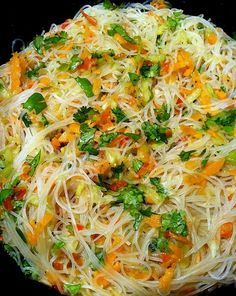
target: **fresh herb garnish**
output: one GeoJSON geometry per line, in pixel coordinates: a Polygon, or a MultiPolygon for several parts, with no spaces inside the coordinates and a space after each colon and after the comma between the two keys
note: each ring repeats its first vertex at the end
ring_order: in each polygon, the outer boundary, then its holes
{"type": "Polygon", "coordinates": [[[136,173],[140,170],[144,163],[142,163],[144,162],[138,159],[133,159],[132,163],[132,167],[136,173]]]}
{"type": "Polygon", "coordinates": [[[178,25],[179,25],[182,18],[182,13],[180,12],[174,12],[173,15],[173,17],[171,17],[167,16],[167,24],[168,28],[172,31],[175,31],[178,25]]]}
{"type": "Polygon", "coordinates": [[[168,198],[169,194],[168,195],[168,190],[162,185],[161,180],[160,178],[156,177],[152,178],[150,178],[150,180],[151,184],[155,186],[156,188],[156,190],[159,196],[163,199],[164,199],[168,198]]]}
{"type": "Polygon", "coordinates": [[[32,79],[33,77],[37,77],[38,75],[39,70],[45,67],[45,64],[41,62],[40,61],[39,65],[32,69],[27,71],[26,74],[28,78],[32,79]]]}
{"type": "Polygon", "coordinates": [[[49,124],[48,120],[47,119],[43,113],[40,120],[40,121],[46,128],[49,124]]]}
{"type": "Polygon", "coordinates": [[[114,175],[117,179],[119,179],[121,175],[124,170],[124,165],[122,162],[121,164],[115,167],[112,167],[111,169],[114,175]]]}
{"type": "Polygon", "coordinates": [[[45,48],[46,50],[53,46],[54,45],[60,44],[64,44],[67,40],[68,36],[67,32],[63,31],[57,33],[53,36],[49,37],[40,36],[36,36],[33,41],[33,45],[36,50],[39,54],[42,54],[42,49],[45,48]]]}
{"type": "Polygon", "coordinates": [[[32,124],[32,122],[27,112],[24,112],[23,115],[20,116],[20,117],[25,125],[26,127],[30,127],[32,124]]]}
{"type": "Polygon", "coordinates": [[[155,77],[160,76],[161,65],[159,61],[158,63],[151,66],[150,66],[146,64],[142,66],[140,70],[140,74],[145,78],[151,78],[155,77]]]}
{"type": "Polygon", "coordinates": [[[94,147],[94,141],[93,141],[96,130],[95,128],[91,128],[87,125],[89,124],[82,123],[80,129],[81,134],[80,136],[79,149],[82,151],[87,152],[92,155],[97,155],[98,153],[97,149],[95,148],[94,147]]]}
{"type": "Polygon", "coordinates": [[[151,251],[152,252],[156,252],[158,249],[161,253],[162,252],[168,253],[170,251],[169,246],[169,240],[162,236],[161,237],[154,239],[150,242],[149,247],[151,251]]]}
{"type": "Polygon", "coordinates": [[[119,195],[116,197],[118,202],[122,202],[125,210],[129,211],[130,215],[134,218],[134,229],[137,230],[144,216],[151,216],[152,212],[150,207],[145,209],[141,206],[143,206],[144,197],[144,193],[134,185],[127,185],[127,186],[120,189],[119,190],[119,195]]]}
{"type": "Polygon", "coordinates": [[[65,246],[65,242],[59,239],[60,240],[58,240],[54,243],[52,248],[53,250],[54,251],[59,250],[65,246]]]}
{"type": "Polygon", "coordinates": [[[114,36],[115,34],[119,34],[121,36],[128,42],[134,44],[136,44],[136,41],[132,38],[131,38],[127,32],[121,25],[117,24],[111,24],[110,29],[108,31],[108,35],[110,36],[114,36]]]}
{"type": "Polygon", "coordinates": [[[188,231],[186,221],[186,215],[184,211],[180,210],[181,211],[174,210],[172,211],[161,215],[161,232],[170,231],[178,235],[184,236],[185,238],[188,234],[188,231]]]}
{"type": "Polygon", "coordinates": [[[203,128],[205,129],[209,129],[212,126],[217,125],[221,127],[224,131],[230,134],[232,134],[233,131],[235,126],[236,120],[236,109],[232,110],[229,110],[223,111],[218,114],[214,116],[209,116],[211,115],[207,114],[207,119],[204,124],[203,128]]]}
{"type": "Polygon", "coordinates": [[[154,141],[158,143],[162,142],[167,143],[168,143],[168,141],[166,133],[168,129],[169,128],[159,126],[159,125],[155,123],[151,123],[148,121],[147,121],[142,124],[142,129],[144,133],[147,138],[148,141],[154,141]]]}
{"type": "Polygon", "coordinates": [[[163,104],[159,110],[157,110],[157,117],[156,117],[159,122],[164,122],[170,119],[170,110],[169,112],[167,104],[163,104]]]}
{"type": "Polygon", "coordinates": [[[138,81],[139,83],[140,76],[139,75],[135,73],[130,72],[128,73],[129,77],[130,80],[134,86],[137,85],[138,81]]]}
{"type": "Polygon", "coordinates": [[[69,295],[74,296],[78,295],[81,289],[81,284],[64,284],[64,288],[65,292],[69,293],[69,295]]]}
{"type": "Polygon", "coordinates": [[[75,79],[80,86],[81,88],[85,93],[87,97],[91,97],[94,96],[93,89],[91,82],[86,78],[77,77],[76,79],[75,77],[75,79]]]}
{"type": "Polygon", "coordinates": [[[112,10],[116,8],[116,4],[113,3],[109,0],[104,0],[103,5],[104,8],[110,10],[112,10]]]}
{"type": "Polygon", "coordinates": [[[29,176],[33,176],[38,165],[40,161],[41,155],[41,149],[37,154],[32,160],[28,161],[29,164],[31,168],[28,174],[29,176]]]}
{"type": "Polygon", "coordinates": [[[97,51],[93,53],[92,54],[92,58],[100,59],[103,58],[103,57],[105,54],[110,56],[111,57],[115,56],[115,53],[113,49],[108,49],[110,50],[102,51],[97,51]]]}
{"type": "Polygon", "coordinates": [[[85,122],[89,117],[89,116],[94,114],[97,113],[93,110],[94,109],[90,107],[86,107],[84,106],[80,108],[73,116],[74,121],[81,123],[85,122]]]}
{"type": "Polygon", "coordinates": [[[192,154],[196,151],[195,150],[192,150],[188,151],[181,151],[180,155],[179,153],[179,157],[180,157],[182,161],[187,161],[191,158],[192,154]]]}
{"type": "Polygon", "coordinates": [[[23,103],[23,108],[27,109],[27,110],[31,111],[35,110],[35,113],[38,114],[42,111],[47,107],[47,105],[44,98],[42,94],[38,93],[34,93],[29,97],[25,103],[23,103]]]}
{"type": "Polygon", "coordinates": [[[117,123],[127,121],[127,118],[125,114],[122,109],[118,106],[116,108],[112,109],[112,113],[116,116],[116,119],[117,123]]]}

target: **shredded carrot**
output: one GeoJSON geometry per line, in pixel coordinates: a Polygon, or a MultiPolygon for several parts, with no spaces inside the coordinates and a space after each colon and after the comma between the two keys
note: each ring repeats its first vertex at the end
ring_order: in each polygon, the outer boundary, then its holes
{"type": "Polygon", "coordinates": [[[221,225],[220,230],[220,235],[221,239],[228,239],[232,236],[233,230],[233,223],[231,222],[226,222],[228,223],[223,223],[225,224],[221,225]]]}
{"type": "Polygon", "coordinates": [[[125,40],[121,35],[117,34],[115,34],[114,37],[115,40],[123,47],[128,50],[138,51],[136,50],[138,50],[138,46],[135,44],[133,44],[125,40]]]}
{"type": "Polygon", "coordinates": [[[94,281],[96,285],[100,286],[101,288],[105,288],[109,286],[110,284],[110,283],[106,278],[103,272],[95,271],[94,276],[95,274],[94,279],[94,281]]]}
{"type": "Polygon", "coordinates": [[[236,176],[236,169],[233,169],[229,170],[229,175],[231,175],[236,176]]]}
{"type": "Polygon", "coordinates": [[[80,56],[81,59],[84,60],[87,58],[90,58],[91,56],[89,51],[86,47],[82,49],[80,56]]]}
{"type": "Polygon", "coordinates": [[[187,238],[180,235],[175,234],[171,232],[170,233],[170,237],[185,244],[191,244],[191,243],[187,238]]]}
{"type": "Polygon", "coordinates": [[[207,42],[212,45],[216,43],[217,41],[217,35],[213,33],[209,33],[211,34],[208,34],[207,38],[207,42]]]}
{"type": "Polygon", "coordinates": [[[77,123],[73,123],[69,125],[69,131],[72,133],[79,134],[80,132],[80,125],[77,123]]]}
{"type": "Polygon", "coordinates": [[[100,78],[96,78],[93,82],[93,92],[95,96],[98,96],[100,94],[101,90],[101,80],[100,78]]]}
{"type": "Polygon", "coordinates": [[[198,160],[192,160],[186,161],[185,166],[186,168],[190,170],[194,170],[198,168],[200,165],[200,160],[196,159],[198,160]]]}
{"type": "Polygon", "coordinates": [[[221,90],[215,90],[215,93],[217,97],[219,100],[223,100],[226,99],[227,96],[225,92],[221,90]]]}
{"type": "Polygon", "coordinates": [[[160,289],[165,291],[169,290],[171,282],[171,281],[173,278],[175,270],[175,266],[174,265],[166,269],[164,275],[160,278],[159,283],[159,287],[160,289]]]}
{"type": "Polygon", "coordinates": [[[151,172],[153,168],[154,168],[156,164],[155,160],[150,158],[148,162],[144,163],[140,170],[138,171],[137,175],[139,178],[143,177],[146,173],[151,172]]]}
{"type": "Polygon", "coordinates": [[[50,86],[51,82],[51,80],[47,77],[43,77],[39,80],[39,84],[44,87],[46,87],[50,86]]]}
{"type": "Polygon", "coordinates": [[[45,228],[50,222],[52,220],[53,216],[52,214],[46,212],[40,222],[36,223],[35,221],[31,221],[30,223],[33,229],[33,232],[29,231],[26,234],[27,240],[31,246],[35,246],[37,243],[39,237],[43,232],[45,228]]]}
{"type": "Polygon", "coordinates": [[[223,159],[220,159],[214,162],[212,162],[208,163],[201,173],[202,176],[206,177],[214,175],[217,175],[223,167],[225,162],[225,161],[224,157],[223,159]]]}
{"type": "Polygon", "coordinates": [[[193,71],[194,69],[194,64],[191,57],[189,53],[183,49],[180,49],[177,54],[177,61],[174,66],[174,71],[178,72],[178,71],[182,72],[185,77],[189,76],[193,71]]]}
{"type": "Polygon", "coordinates": [[[113,122],[111,120],[111,110],[109,107],[105,109],[98,117],[96,121],[96,125],[97,125],[104,131],[106,131],[113,127],[113,122]]]}
{"type": "Polygon", "coordinates": [[[89,15],[86,13],[81,9],[80,11],[82,14],[87,20],[91,25],[96,26],[97,24],[97,20],[93,17],[89,15]]]}
{"type": "Polygon", "coordinates": [[[19,55],[18,53],[14,53],[11,59],[10,60],[9,64],[10,68],[11,86],[11,90],[13,94],[17,94],[22,91],[21,84],[21,71],[19,55]]]}
{"type": "Polygon", "coordinates": [[[198,139],[199,139],[203,136],[202,135],[201,133],[197,131],[193,128],[189,126],[184,125],[180,125],[180,127],[182,131],[185,135],[192,136],[198,139]]]}
{"type": "Polygon", "coordinates": [[[151,215],[150,217],[146,217],[143,219],[143,223],[147,224],[152,227],[155,228],[159,228],[161,225],[161,219],[160,215],[151,215]]]}
{"type": "Polygon", "coordinates": [[[58,136],[57,138],[56,136],[52,138],[51,143],[54,148],[54,149],[58,150],[60,148],[61,144],[58,138],[58,136]]]}

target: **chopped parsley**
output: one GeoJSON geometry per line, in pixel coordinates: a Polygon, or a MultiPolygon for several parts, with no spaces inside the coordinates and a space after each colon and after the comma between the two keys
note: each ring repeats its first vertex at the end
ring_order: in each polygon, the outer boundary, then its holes
{"type": "Polygon", "coordinates": [[[182,13],[180,12],[174,12],[172,17],[167,16],[167,24],[168,28],[172,31],[175,31],[178,25],[179,25],[182,18],[182,13]]]}
{"type": "Polygon", "coordinates": [[[109,0],[104,0],[103,5],[104,8],[110,10],[112,10],[116,8],[116,4],[113,3],[109,0]]]}
{"type": "Polygon", "coordinates": [[[117,123],[127,121],[127,118],[125,114],[122,109],[118,106],[116,108],[112,109],[112,113],[115,115],[116,119],[116,121],[117,123]]]}
{"type": "Polygon", "coordinates": [[[156,187],[156,190],[159,196],[163,199],[164,199],[168,198],[169,194],[167,189],[161,184],[161,179],[157,177],[153,177],[155,178],[150,178],[150,183],[156,187]]]}
{"type": "Polygon", "coordinates": [[[170,251],[169,246],[169,240],[162,236],[159,236],[161,237],[152,240],[149,245],[149,250],[150,248],[151,252],[156,252],[158,249],[161,253],[162,252],[168,253],[170,251]]]}
{"type": "Polygon", "coordinates": [[[68,35],[67,32],[63,31],[57,33],[53,36],[48,37],[40,36],[36,36],[33,41],[33,45],[36,50],[39,54],[43,54],[42,49],[45,48],[46,50],[48,49],[54,45],[60,44],[64,44],[67,40],[68,39],[68,35]]]}
{"type": "Polygon", "coordinates": [[[161,215],[161,231],[164,232],[166,231],[170,231],[178,235],[180,235],[185,237],[188,235],[188,231],[186,221],[186,215],[184,211],[180,210],[181,211],[174,210],[172,211],[161,215]]]}
{"type": "Polygon", "coordinates": [[[137,85],[138,81],[139,83],[140,77],[139,75],[135,73],[130,72],[128,73],[129,77],[129,78],[131,82],[134,86],[137,85]]]}
{"type": "Polygon", "coordinates": [[[38,165],[40,161],[41,155],[41,149],[37,154],[32,160],[28,161],[29,164],[31,168],[28,174],[30,175],[28,176],[33,176],[38,165]]]}
{"type": "Polygon", "coordinates": [[[160,76],[161,65],[159,61],[158,63],[151,66],[150,66],[146,64],[142,66],[140,70],[140,74],[145,78],[151,78],[155,77],[160,76]]]}
{"type": "Polygon", "coordinates": [[[136,173],[140,170],[144,163],[142,163],[144,162],[138,159],[133,159],[132,163],[132,167],[133,169],[136,173]]]}
{"type": "Polygon", "coordinates": [[[84,106],[80,108],[73,116],[74,121],[81,123],[85,122],[89,117],[89,116],[94,114],[97,113],[93,110],[94,109],[90,107],[86,107],[84,106]]]}
{"type": "Polygon", "coordinates": [[[114,175],[117,179],[119,179],[121,175],[124,170],[124,165],[122,162],[121,164],[115,167],[112,167],[111,169],[114,175]]]}
{"type": "Polygon", "coordinates": [[[168,129],[166,127],[162,127],[155,123],[151,123],[148,121],[147,121],[142,124],[142,129],[144,133],[147,138],[148,141],[154,141],[158,143],[162,142],[167,143],[168,143],[168,141],[166,133],[168,129]]]}
{"type": "Polygon", "coordinates": [[[192,154],[196,151],[195,150],[191,150],[189,151],[181,151],[181,154],[180,152],[179,156],[182,161],[187,161],[191,158],[192,154]]]}
{"type": "Polygon", "coordinates": [[[156,117],[159,122],[164,122],[170,119],[170,110],[169,112],[167,104],[163,104],[159,110],[157,110],[157,117],[156,117]]]}
{"type": "Polygon", "coordinates": [[[95,128],[92,128],[87,125],[89,124],[82,123],[80,129],[81,135],[80,133],[79,149],[84,152],[87,152],[92,155],[97,155],[98,153],[97,149],[95,148],[94,147],[94,141],[93,141],[96,130],[95,128]]]}

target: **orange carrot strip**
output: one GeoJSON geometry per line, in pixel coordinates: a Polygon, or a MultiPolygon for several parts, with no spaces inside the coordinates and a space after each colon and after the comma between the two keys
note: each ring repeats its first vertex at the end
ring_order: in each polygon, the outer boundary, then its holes
{"type": "Polygon", "coordinates": [[[226,222],[228,223],[223,223],[225,224],[221,225],[220,230],[220,235],[221,239],[228,239],[232,236],[233,230],[233,223],[231,222],[226,222]]]}
{"type": "Polygon", "coordinates": [[[97,24],[97,20],[93,17],[89,15],[86,13],[81,9],[80,11],[82,14],[87,20],[91,25],[96,26],[97,24]]]}
{"type": "Polygon", "coordinates": [[[206,166],[201,173],[202,176],[206,177],[214,175],[217,175],[220,171],[224,165],[225,161],[225,159],[221,159],[219,160],[218,160],[214,162],[212,162],[206,165],[206,166]]]}
{"type": "Polygon", "coordinates": [[[11,85],[11,90],[13,94],[17,94],[22,91],[20,84],[21,86],[21,71],[19,55],[18,53],[14,53],[9,63],[10,67],[11,85]]]}

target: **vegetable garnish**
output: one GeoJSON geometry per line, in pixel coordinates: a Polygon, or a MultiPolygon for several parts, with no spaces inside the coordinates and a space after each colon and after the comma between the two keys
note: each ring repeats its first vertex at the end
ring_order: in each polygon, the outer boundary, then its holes
{"type": "Polygon", "coordinates": [[[178,9],[170,9],[163,0],[155,0],[147,4],[134,3],[120,6],[109,0],[101,0],[97,6],[86,5],[76,13],[75,19],[66,19],[61,24],[52,26],[49,32],[37,36],[23,51],[13,54],[9,62],[0,67],[0,238],[6,251],[16,260],[24,274],[57,289],[62,293],[74,296],[97,295],[182,295],[193,294],[221,284],[231,282],[235,277],[236,255],[236,194],[236,106],[235,102],[236,90],[236,43],[220,29],[200,16],[188,16],[178,9]]]}
{"type": "Polygon", "coordinates": [[[42,94],[38,93],[33,93],[35,94],[31,95],[23,105],[24,108],[30,111],[32,111],[34,110],[36,114],[38,114],[46,108],[47,108],[47,105],[45,100],[42,94]]]}

